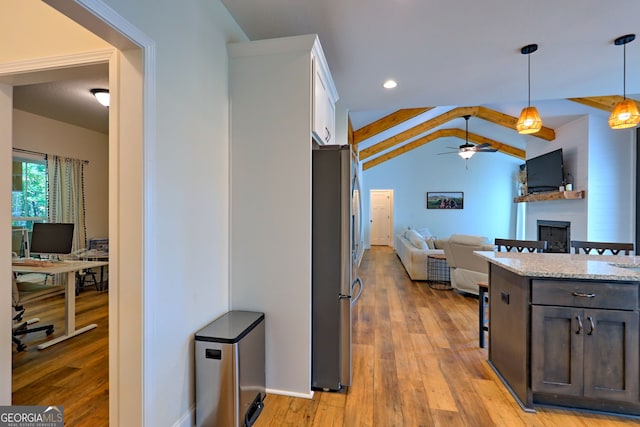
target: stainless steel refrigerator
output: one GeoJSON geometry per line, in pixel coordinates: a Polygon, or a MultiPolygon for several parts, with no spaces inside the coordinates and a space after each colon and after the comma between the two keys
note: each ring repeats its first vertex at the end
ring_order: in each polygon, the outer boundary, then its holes
{"type": "Polygon", "coordinates": [[[329,145],[313,149],[312,248],[312,388],[327,390],[338,390],[351,384],[352,374],[352,309],[363,289],[362,282],[358,276],[358,266],[362,253],[362,231],[360,191],[357,162],[350,146],[329,145]]]}

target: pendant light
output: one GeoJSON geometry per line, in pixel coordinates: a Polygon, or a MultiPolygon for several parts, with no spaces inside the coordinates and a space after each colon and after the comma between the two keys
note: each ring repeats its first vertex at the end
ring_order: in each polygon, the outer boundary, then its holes
{"type": "Polygon", "coordinates": [[[466,160],[470,159],[475,153],[473,148],[474,146],[469,143],[469,139],[468,122],[470,115],[464,115],[466,129],[465,133],[466,137],[465,140],[465,144],[460,147],[458,154],[461,157],[466,160]]]}
{"type": "Polygon", "coordinates": [[[618,38],[614,41],[614,45],[623,45],[623,100],[617,103],[614,107],[608,121],[609,125],[612,129],[623,129],[637,126],[640,121],[640,114],[634,100],[630,99],[626,99],[626,44],[633,41],[635,38],[635,34],[628,34],[618,38]]]}
{"type": "Polygon", "coordinates": [[[517,131],[521,134],[531,134],[539,131],[542,126],[542,121],[536,107],[531,107],[530,102],[531,98],[530,93],[531,82],[530,75],[530,54],[536,52],[538,48],[538,44],[531,44],[521,48],[521,53],[527,55],[528,61],[528,106],[523,109],[516,124],[517,131]]]}

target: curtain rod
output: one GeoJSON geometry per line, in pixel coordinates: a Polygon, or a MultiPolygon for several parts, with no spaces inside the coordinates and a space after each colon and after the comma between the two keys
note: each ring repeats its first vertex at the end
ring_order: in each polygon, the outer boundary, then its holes
{"type": "MultiPolygon", "coordinates": [[[[48,155],[49,154],[40,152],[29,150],[18,148],[12,148],[13,151],[21,152],[24,153],[37,155],[48,156],[48,155]]],[[[89,164],[89,161],[87,160],[82,160],[85,164],[89,164]]]]}

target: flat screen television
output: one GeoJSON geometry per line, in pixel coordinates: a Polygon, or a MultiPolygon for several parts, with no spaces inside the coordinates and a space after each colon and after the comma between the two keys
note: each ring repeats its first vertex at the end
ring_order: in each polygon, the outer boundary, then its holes
{"type": "Polygon", "coordinates": [[[74,223],[34,223],[31,237],[30,250],[30,254],[51,255],[67,254],[71,253],[73,241],[74,223]]]}
{"type": "Polygon", "coordinates": [[[536,193],[558,191],[560,186],[564,185],[564,170],[562,149],[560,148],[548,153],[526,160],[527,189],[529,193],[536,193]]]}

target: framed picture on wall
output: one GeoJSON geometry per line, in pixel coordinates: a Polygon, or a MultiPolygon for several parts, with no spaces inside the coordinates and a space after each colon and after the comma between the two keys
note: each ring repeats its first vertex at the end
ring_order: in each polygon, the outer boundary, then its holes
{"type": "Polygon", "coordinates": [[[426,201],[426,209],[463,209],[464,203],[464,192],[427,192],[426,201]]]}

